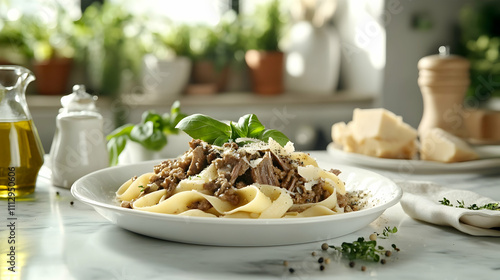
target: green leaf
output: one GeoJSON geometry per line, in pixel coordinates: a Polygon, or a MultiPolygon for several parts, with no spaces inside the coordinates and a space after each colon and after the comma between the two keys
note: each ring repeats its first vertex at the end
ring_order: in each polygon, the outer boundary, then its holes
{"type": "Polygon", "coordinates": [[[158,114],[157,114],[153,111],[145,111],[142,115],[142,124],[146,124],[148,122],[152,122],[155,130],[156,129],[163,130],[163,117],[158,114]]]}
{"type": "Polygon", "coordinates": [[[213,141],[213,145],[220,146],[221,146],[225,143],[229,142],[229,137],[225,135],[222,135],[218,137],[213,141]]]}
{"type": "Polygon", "coordinates": [[[146,139],[142,142],[143,146],[151,150],[159,151],[160,150],[167,144],[167,138],[163,132],[158,130],[155,130],[151,136],[146,139]]]}
{"type": "Polygon", "coordinates": [[[247,125],[248,128],[247,137],[254,138],[258,138],[262,140],[263,139],[258,137],[262,134],[261,133],[265,130],[265,128],[259,120],[255,114],[252,114],[244,116],[244,118],[248,118],[247,125]]]}
{"type": "Polygon", "coordinates": [[[109,134],[108,134],[106,138],[108,141],[115,137],[118,137],[124,135],[129,135],[134,125],[130,124],[126,124],[124,125],[119,127],[114,130],[109,134]]]}
{"type": "Polygon", "coordinates": [[[130,139],[141,144],[146,148],[152,150],[161,150],[167,143],[167,139],[162,130],[155,128],[153,121],[147,121],[145,124],[137,125],[131,130],[130,135],[130,139]]]}
{"type": "Polygon", "coordinates": [[[150,121],[146,122],[146,123],[134,126],[131,131],[130,133],[130,137],[132,140],[140,143],[144,141],[148,138],[152,136],[154,131],[154,123],[150,121]]]}
{"type": "Polygon", "coordinates": [[[248,135],[249,126],[251,114],[247,114],[239,118],[237,125],[238,128],[240,129],[242,137],[247,137],[248,135]]]}
{"type": "Polygon", "coordinates": [[[128,137],[128,135],[118,135],[120,136],[113,137],[108,141],[107,146],[108,151],[110,156],[109,159],[110,166],[113,166],[118,164],[118,158],[121,153],[124,149],[125,148],[128,137]]]}
{"type": "Polygon", "coordinates": [[[202,114],[193,114],[181,120],[175,127],[182,130],[192,137],[196,139],[200,139],[210,144],[214,144],[217,139],[217,144],[224,139],[228,140],[231,135],[231,127],[224,123],[202,114]]]}
{"type": "Polygon", "coordinates": [[[176,100],[177,101],[174,101],[171,107],[171,109],[170,114],[179,114],[181,112],[180,107],[180,101],[176,100]]]}
{"type": "Polygon", "coordinates": [[[180,103],[177,99],[172,105],[171,107],[170,114],[169,113],[165,113],[162,117],[163,121],[163,132],[168,135],[169,134],[178,134],[179,130],[175,127],[180,121],[181,120],[187,116],[187,115],[182,113],[180,109],[180,103]]]}
{"type": "Polygon", "coordinates": [[[232,122],[230,122],[231,131],[231,135],[230,138],[234,140],[241,137],[246,137],[246,135],[238,125],[239,124],[235,124],[232,122]]]}
{"type": "Polygon", "coordinates": [[[271,129],[267,129],[269,130],[265,130],[259,137],[259,139],[265,142],[268,142],[269,138],[272,138],[282,146],[285,146],[289,141],[288,137],[281,132],[277,130],[271,129]]]}

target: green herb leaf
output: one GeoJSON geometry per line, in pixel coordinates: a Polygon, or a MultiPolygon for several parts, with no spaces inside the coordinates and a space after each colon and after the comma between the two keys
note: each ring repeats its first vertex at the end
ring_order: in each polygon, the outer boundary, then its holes
{"type": "Polygon", "coordinates": [[[246,135],[244,131],[237,125],[239,124],[235,124],[232,122],[230,122],[231,134],[231,139],[235,139],[243,137],[246,137],[246,135]]]}
{"type": "Polygon", "coordinates": [[[281,132],[273,129],[267,129],[269,130],[265,130],[263,134],[259,137],[262,141],[267,142],[268,142],[268,139],[271,138],[277,142],[282,146],[285,146],[289,141],[288,137],[281,132]]]}
{"type": "Polygon", "coordinates": [[[129,135],[131,130],[133,129],[134,125],[128,124],[121,126],[112,131],[110,134],[108,134],[106,138],[108,141],[115,137],[119,137],[125,135],[129,135]]]}
{"type": "Polygon", "coordinates": [[[276,130],[270,129],[266,130],[255,114],[249,114],[241,117],[237,123],[232,122],[228,125],[205,115],[196,114],[185,118],[179,122],[176,128],[183,130],[193,138],[200,139],[210,144],[219,145],[219,146],[231,140],[234,141],[239,138],[253,138],[267,142],[270,137],[277,141],[280,145],[284,146],[289,140],[284,134],[276,130]]]}
{"type": "Polygon", "coordinates": [[[488,203],[481,206],[476,205],[478,204],[473,204],[469,206],[466,207],[464,202],[463,200],[461,201],[457,200],[458,205],[456,206],[450,203],[450,201],[445,197],[444,196],[442,200],[437,201],[439,202],[443,205],[458,208],[465,208],[471,210],[483,210],[481,209],[489,210],[500,211],[500,203],[496,202],[488,203]]]}
{"type": "Polygon", "coordinates": [[[260,136],[265,129],[264,125],[260,122],[256,115],[252,114],[250,114],[243,117],[248,118],[247,125],[248,128],[247,137],[253,138],[257,138],[263,140],[260,136]]]}
{"type": "Polygon", "coordinates": [[[180,103],[179,101],[175,101],[172,105],[171,107],[170,114],[166,113],[162,116],[163,120],[163,131],[167,134],[178,134],[179,130],[175,127],[180,121],[188,115],[181,113],[180,108],[180,103]]]}
{"type": "Polygon", "coordinates": [[[109,162],[111,166],[113,165],[117,165],[118,163],[118,158],[121,153],[124,149],[125,148],[128,137],[128,135],[124,134],[120,135],[119,135],[112,138],[108,141],[107,146],[109,154],[109,162]]]}
{"type": "Polygon", "coordinates": [[[162,116],[153,112],[154,111],[147,111],[142,114],[142,124],[145,124],[149,122],[152,122],[155,130],[163,130],[163,121],[162,116]]]}
{"type": "Polygon", "coordinates": [[[224,123],[202,114],[194,114],[181,120],[175,127],[182,130],[192,137],[196,139],[200,139],[206,142],[212,144],[216,144],[213,142],[217,141],[218,145],[222,140],[228,141],[231,135],[231,127],[224,123]]]}
{"type": "MultiPolygon", "coordinates": [[[[340,247],[334,246],[327,246],[339,251],[342,255],[350,260],[363,260],[377,262],[380,260],[381,255],[385,254],[386,252],[383,246],[377,245],[376,240],[366,240],[362,237],[359,237],[357,240],[351,243],[347,242],[343,242],[340,247]]],[[[390,232],[394,233],[398,232],[396,227],[391,228],[389,227],[384,227],[384,233],[390,232]]],[[[395,244],[391,244],[392,248],[397,251],[399,251],[395,244]]]]}
{"type": "Polygon", "coordinates": [[[146,123],[139,125],[134,126],[130,133],[130,139],[141,144],[146,148],[152,150],[161,150],[167,143],[167,138],[161,130],[155,129],[155,125],[153,121],[147,121],[146,123]]]}

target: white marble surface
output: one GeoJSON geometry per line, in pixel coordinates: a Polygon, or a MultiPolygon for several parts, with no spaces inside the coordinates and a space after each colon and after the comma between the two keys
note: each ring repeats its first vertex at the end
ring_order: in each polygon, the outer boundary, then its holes
{"type": "MultiPolygon", "coordinates": [[[[354,233],[326,241],[332,245],[339,245],[344,241],[351,242],[362,236],[366,238],[373,232],[381,233],[385,226],[396,226],[399,231],[385,240],[379,239],[379,243],[389,248],[393,242],[402,250],[387,258],[387,264],[357,262],[355,268],[349,268],[348,261],[320,251],[321,242],[287,246],[265,247],[215,247],[183,244],[154,239],[126,231],[109,223],[90,207],[74,199],[68,190],[54,187],[47,178],[39,177],[35,193],[16,201],[16,274],[7,271],[7,239],[10,234],[6,226],[0,227],[1,254],[0,259],[0,279],[149,279],[361,279],[365,278],[380,279],[496,279],[500,271],[500,239],[491,237],[475,237],[464,234],[452,228],[430,225],[412,219],[405,214],[399,204],[388,209],[383,215],[368,226],[354,233]],[[318,256],[331,256],[332,261],[324,271],[319,271],[318,256]],[[292,275],[282,263],[285,259],[296,270],[292,275]],[[312,251],[318,251],[316,258],[311,255],[312,251]],[[366,271],[361,271],[361,265],[366,265],[366,271]]],[[[380,173],[394,179],[435,181],[449,187],[471,190],[500,201],[500,174],[498,170],[483,174],[458,174],[422,175],[375,170],[380,173]]],[[[320,160],[333,160],[324,152],[313,152],[313,156],[320,160]]],[[[0,199],[2,214],[7,212],[7,202],[0,199]]],[[[7,224],[7,215],[1,214],[2,223],[7,224]]]]}

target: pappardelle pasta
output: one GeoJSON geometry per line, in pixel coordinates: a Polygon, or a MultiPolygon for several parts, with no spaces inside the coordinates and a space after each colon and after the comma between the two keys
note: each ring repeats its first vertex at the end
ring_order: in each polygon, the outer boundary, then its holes
{"type": "Polygon", "coordinates": [[[315,160],[306,153],[295,152],[291,141],[283,147],[271,138],[268,143],[253,141],[245,144],[227,143],[220,147],[195,139],[189,143],[190,149],[178,158],[163,161],[154,167],[152,172],[136,176],[125,182],[115,194],[122,207],[143,211],[189,216],[235,218],[285,218],[330,215],[357,210],[357,202],[347,193],[343,181],[338,178],[339,170],[326,171],[320,168],[315,160]]]}

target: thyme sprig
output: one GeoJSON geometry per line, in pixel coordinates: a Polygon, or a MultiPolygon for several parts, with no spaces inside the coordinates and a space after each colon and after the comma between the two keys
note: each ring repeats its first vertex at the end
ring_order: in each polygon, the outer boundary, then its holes
{"type": "Polygon", "coordinates": [[[374,240],[365,240],[362,236],[357,239],[358,240],[351,243],[347,242],[343,242],[340,247],[334,246],[329,246],[342,253],[342,255],[346,257],[350,260],[364,260],[376,262],[380,261],[380,255],[385,254],[384,246],[377,246],[377,242],[374,240]]]}
{"type": "Polygon", "coordinates": [[[443,205],[458,208],[462,208],[472,210],[480,210],[484,209],[489,210],[493,210],[500,211],[500,204],[497,202],[488,203],[481,206],[479,206],[475,203],[468,206],[465,206],[465,204],[463,200],[459,201],[458,199],[457,201],[458,205],[453,205],[450,201],[450,200],[445,197],[442,198],[444,199],[437,201],[443,205]]]}
{"type": "MultiPolygon", "coordinates": [[[[394,228],[388,227],[386,226],[383,230],[381,239],[382,238],[388,238],[389,236],[389,234],[393,234],[397,233],[398,230],[397,227],[392,227],[394,228]]],[[[377,236],[379,235],[378,233],[377,236]]]]}
{"type": "MultiPolygon", "coordinates": [[[[380,261],[382,255],[387,255],[388,250],[387,250],[382,246],[377,244],[377,240],[366,240],[362,237],[360,237],[355,241],[350,243],[348,242],[343,242],[340,246],[336,246],[330,245],[329,247],[334,249],[341,253],[343,256],[347,257],[350,261],[355,260],[363,260],[376,262],[380,261]]],[[[397,232],[397,227],[385,227],[382,233],[383,237],[388,237],[389,235],[397,232]]],[[[390,245],[394,250],[399,251],[395,244],[390,245]]],[[[379,235],[377,232],[377,236],[379,235]]]]}

